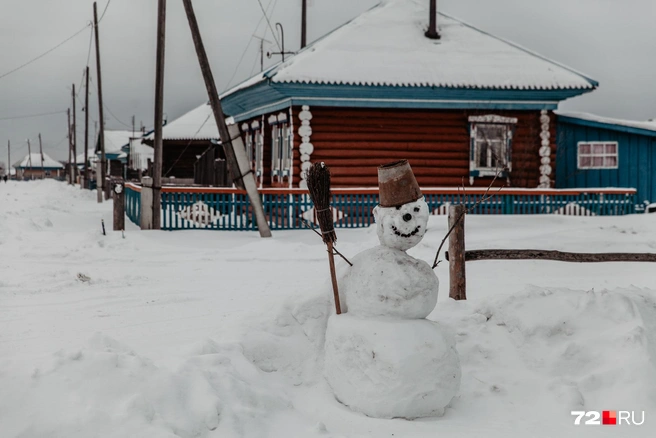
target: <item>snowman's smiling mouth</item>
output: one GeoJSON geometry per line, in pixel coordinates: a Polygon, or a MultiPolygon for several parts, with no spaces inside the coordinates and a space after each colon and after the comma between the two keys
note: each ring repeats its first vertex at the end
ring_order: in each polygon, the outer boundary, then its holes
{"type": "Polygon", "coordinates": [[[417,234],[420,230],[421,226],[419,225],[411,232],[406,234],[402,233],[398,230],[396,226],[392,225],[391,227],[395,235],[406,238],[408,238],[417,234]]]}

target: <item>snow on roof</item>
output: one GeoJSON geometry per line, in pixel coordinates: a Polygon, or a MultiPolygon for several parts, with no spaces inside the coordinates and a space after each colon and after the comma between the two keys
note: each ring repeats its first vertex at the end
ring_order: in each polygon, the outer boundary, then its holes
{"type": "MultiPolygon", "coordinates": [[[[93,149],[89,149],[87,154],[89,161],[93,161],[97,158],[95,154],[95,150],[93,149]]],[[[76,160],[78,164],[84,164],[84,156],[85,156],[84,152],[81,152],[81,153],[77,155],[76,160]]]]}
{"type": "Polygon", "coordinates": [[[118,154],[122,153],[121,148],[129,143],[130,138],[135,137],[141,137],[141,131],[130,131],[108,130],[104,130],[105,146],[105,154],[118,154]]]}
{"type": "MultiPolygon", "coordinates": [[[[162,138],[165,140],[202,140],[219,139],[219,135],[214,118],[213,118],[211,106],[206,102],[186,113],[164,126],[162,130],[162,138]]],[[[145,138],[152,141],[155,137],[153,132],[145,138]]]]}
{"type": "Polygon", "coordinates": [[[636,121],[598,116],[593,114],[582,112],[568,111],[558,110],[554,112],[560,116],[575,118],[595,122],[641,129],[653,131],[656,131],[656,120],[642,121],[636,121]]]}
{"type": "MultiPolygon", "coordinates": [[[[438,24],[441,40],[431,40],[424,36],[428,20],[428,1],[408,0],[384,0],[379,4],[306,48],[285,62],[277,65],[263,75],[278,83],[343,84],[377,86],[430,86],[456,88],[535,89],[593,89],[597,83],[581,74],[517,45],[491,35],[445,14],[438,14],[438,24]]],[[[256,76],[228,91],[226,95],[259,82],[263,78],[256,76]]]]}
{"type": "MultiPolygon", "coordinates": [[[[186,113],[164,126],[162,130],[162,140],[220,140],[218,129],[213,114],[211,106],[206,102],[186,113]]],[[[227,125],[234,123],[233,118],[229,117],[225,119],[227,125]]],[[[144,138],[151,141],[154,139],[154,132],[144,138]]]]}
{"type": "MultiPolygon", "coordinates": [[[[41,157],[41,153],[34,153],[28,154],[21,160],[13,165],[14,167],[19,168],[30,168],[30,166],[33,168],[42,168],[41,157]],[[31,158],[31,165],[30,162],[30,156],[31,158]]],[[[61,163],[53,159],[44,153],[43,156],[43,168],[54,169],[63,169],[64,167],[61,163]]]]}

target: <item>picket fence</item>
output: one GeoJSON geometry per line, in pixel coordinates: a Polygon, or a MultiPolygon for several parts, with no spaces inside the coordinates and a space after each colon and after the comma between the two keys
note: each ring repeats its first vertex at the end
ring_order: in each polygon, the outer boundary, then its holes
{"type": "MultiPolygon", "coordinates": [[[[474,209],[469,214],[555,214],[587,216],[627,215],[635,212],[635,189],[516,189],[493,189],[488,194],[489,199],[475,205],[485,194],[485,189],[427,188],[422,190],[432,215],[446,214],[449,205],[458,203],[474,209]]],[[[257,229],[254,215],[246,193],[233,188],[179,187],[162,187],[162,230],[201,229],[246,231],[257,229]]],[[[305,227],[303,220],[314,223],[314,212],[313,205],[306,190],[300,189],[261,189],[260,193],[271,230],[300,229],[305,227]]],[[[367,227],[374,223],[372,210],[378,203],[378,189],[334,189],[332,203],[335,226],[339,228],[350,228],[367,227]]],[[[126,214],[133,223],[139,225],[141,212],[140,186],[129,182],[126,186],[126,214]]]]}

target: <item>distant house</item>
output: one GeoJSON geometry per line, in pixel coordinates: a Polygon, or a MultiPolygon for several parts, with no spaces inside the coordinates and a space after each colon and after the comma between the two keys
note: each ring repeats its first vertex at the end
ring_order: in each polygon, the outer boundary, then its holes
{"type": "Polygon", "coordinates": [[[24,180],[50,178],[56,179],[63,178],[65,174],[64,169],[64,165],[48,156],[47,154],[32,153],[26,155],[23,159],[13,165],[16,170],[17,178],[24,180]]]}
{"type": "MultiPolygon", "coordinates": [[[[199,157],[209,150],[215,153],[217,158],[225,158],[223,150],[219,145],[220,140],[218,130],[209,103],[204,103],[163,126],[162,135],[163,162],[162,169],[163,177],[194,178],[194,168],[199,157]]],[[[144,137],[143,143],[151,147],[154,145],[154,133],[150,134],[144,137]]]]}
{"type": "Polygon", "coordinates": [[[599,84],[583,74],[444,14],[438,14],[439,41],[424,36],[429,22],[429,0],[387,0],[300,51],[294,56],[224,93],[222,99],[224,111],[240,126],[254,172],[262,187],[306,187],[305,172],[312,162],[322,161],[331,167],[334,187],[372,187],[377,185],[377,166],[401,158],[408,158],[421,187],[438,187],[467,185],[488,186],[497,172],[501,170],[500,184],[523,188],[555,186],[556,124],[553,112],[563,100],[593,91],[599,84]]]}
{"type": "Polygon", "coordinates": [[[639,208],[656,202],[656,121],[639,122],[596,116],[592,114],[558,111],[557,116],[558,120],[556,182],[556,188],[632,187],[637,189],[636,200],[639,208]]]}
{"type": "MultiPolygon", "coordinates": [[[[131,138],[141,138],[143,134],[139,131],[105,130],[104,133],[105,152],[107,163],[106,175],[111,176],[124,176],[126,167],[128,160],[128,156],[123,147],[129,146],[131,138]]],[[[96,141],[95,153],[99,163],[101,158],[100,141],[99,135],[96,141]]]]}

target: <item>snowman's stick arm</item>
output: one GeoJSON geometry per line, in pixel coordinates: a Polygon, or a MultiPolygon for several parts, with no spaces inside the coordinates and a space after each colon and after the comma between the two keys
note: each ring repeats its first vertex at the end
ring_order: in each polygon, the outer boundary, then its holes
{"type": "MultiPolygon", "coordinates": [[[[334,254],[338,255],[347,263],[351,266],[353,266],[353,264],[340,252],[333,246],[333,250],[334,254]]],[[[314,232],[316,234],[322,239],[322,235],[314,228],[310,226],[306,220],[302,219],[303,224],[310,230],[314,232]]]]}
{"type": "Polygon", "coordinates": [[[433,269],[438,266],[439,263],[438,258],[441,250],[444,244],[450,235],[466,214],[472,211],[480,204],[490,199],[495,195],[499,193],[504,186],[499,187],[499,189],[493,193],[488,195],[490,190],[497,178],[500,174],[500,171],[497,171],[496,175],[488,187],[481,198],[463,212],[458,217],[454,222],[442,240],[439,246],[433,263],[432,268],[433,269]]]}

